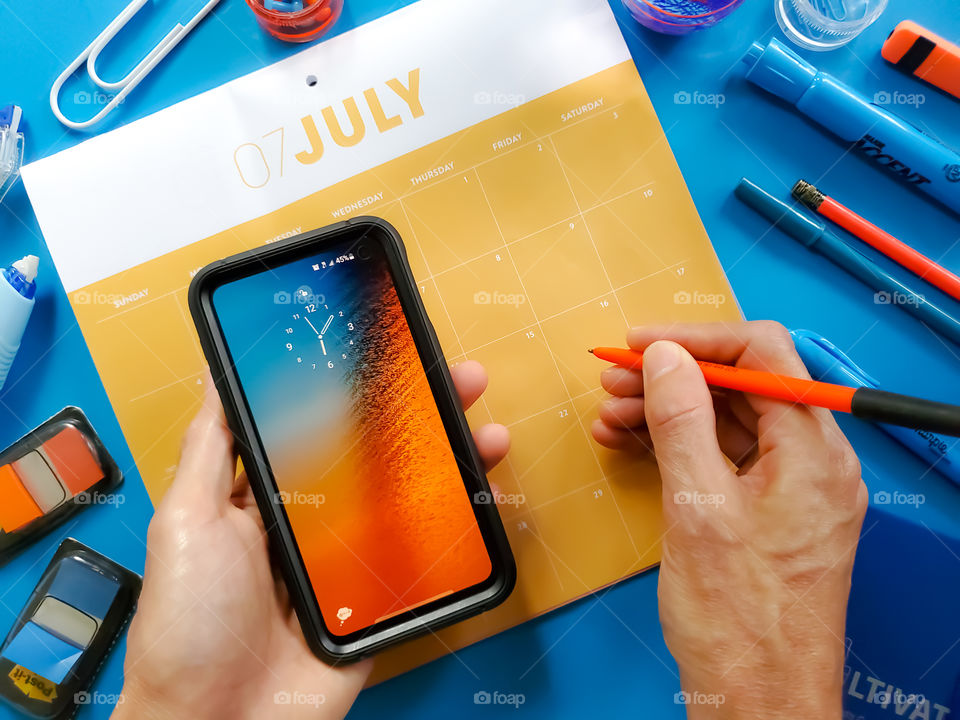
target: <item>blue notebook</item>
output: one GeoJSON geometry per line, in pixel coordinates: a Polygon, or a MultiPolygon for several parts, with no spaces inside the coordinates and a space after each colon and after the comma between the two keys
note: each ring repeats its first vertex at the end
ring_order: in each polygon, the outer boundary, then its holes
{"type": "Polygon", "coordinates": [[[955,700],[955,688],[960,688],[960,539],[935,534],[925,526],[911,523],[871,507],[867,514],[855,562],[847,625],[847,654],[844,672],[844,720],[888,720],[899,717],[909,720],[953,720],[960,717],[960,693],[955,700]]]}

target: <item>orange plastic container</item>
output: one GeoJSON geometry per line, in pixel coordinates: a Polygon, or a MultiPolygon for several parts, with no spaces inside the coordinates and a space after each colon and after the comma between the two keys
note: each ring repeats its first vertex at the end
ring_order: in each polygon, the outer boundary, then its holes
{"type": "Polygon", "coordinates": [[[285,12],[266,9],[262,0],[246,0],[261,26],[274,37],[289,42],[308,42],[316,39],[329,30],[339,17],[343,6],[343,0],[304,0],[304,9],[294,12],[285,12]]]}

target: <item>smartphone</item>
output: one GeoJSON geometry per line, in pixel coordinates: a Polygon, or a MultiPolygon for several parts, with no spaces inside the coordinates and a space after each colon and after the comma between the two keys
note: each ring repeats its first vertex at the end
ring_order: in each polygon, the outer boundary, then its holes
{"type": "Polygon", "coordinates": [[[207,360],[268,533],[274,559],[283,574],[307,641],[314,653],[329,661],[351,661],[494,607],[507,598],[515,582],[515,565],[506,536],[437,338],[425,312],[398,232],[381,218],[360,217],[214,262],[196,273],[189,290],[189,304],[207,360]]]}

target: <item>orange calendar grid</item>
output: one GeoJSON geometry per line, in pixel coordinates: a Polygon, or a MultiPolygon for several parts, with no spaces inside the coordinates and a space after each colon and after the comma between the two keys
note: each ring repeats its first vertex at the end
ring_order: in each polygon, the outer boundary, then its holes
{"type": "Polygon", "coordinates": [[[380,680],[464,646],[642,570],[659,561],[661,528],[659,483],[654,462],[615,454],[592,443],[588,428],[603,394],[598,387],[599,362],[585,351],[591,345],[621,345],[628,326],[657,322],[739,319],[740,314],[633,63],[625,62],[308,196],[274,212],[142,264],[70,294],[71,302],[146,486],[156,502],[176,471],[180,439],[200,401],[204,362],[187,309],[186,292],[193,273],[208,262],[289,235],[362,214],[379,215],[393,224],[404,239],[414,274],[449,363],[477,359],[490,371],[490,388],[467,416],[473,425],[495,420],[510,426],[514,445],[506,462],[490,474],[518,566],[518,586],[509,600],[498,609],[380,655],[374,677],[380,680]]]}

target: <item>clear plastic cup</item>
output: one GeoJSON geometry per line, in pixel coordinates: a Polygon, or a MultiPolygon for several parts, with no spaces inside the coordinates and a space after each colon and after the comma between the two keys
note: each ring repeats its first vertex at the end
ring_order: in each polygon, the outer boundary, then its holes
{"type": "Polygon", "coordinates": [[[817,51],[831,50],[846,44],[870,26],[887,7],[888,0],[774,0],[776,18],[782,30],[789,40],[800,47],[817,51]]]}

